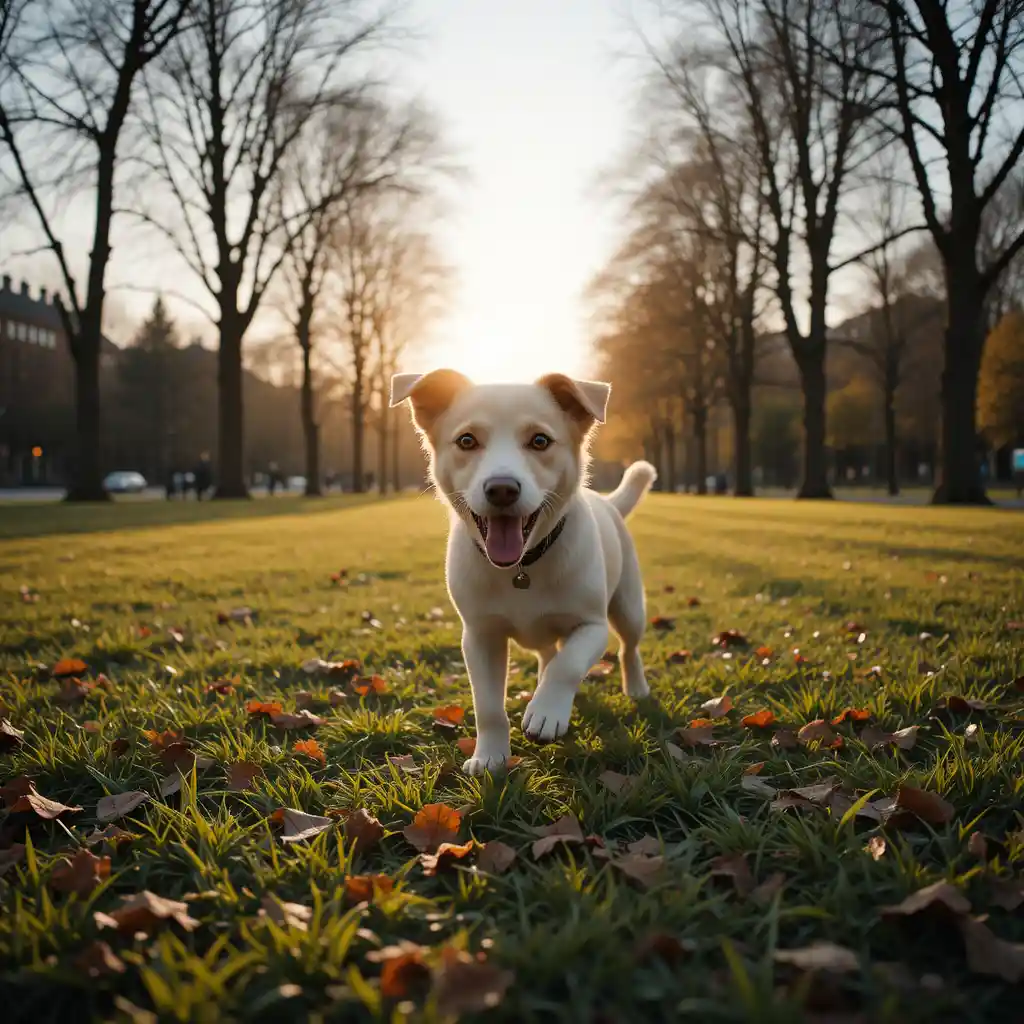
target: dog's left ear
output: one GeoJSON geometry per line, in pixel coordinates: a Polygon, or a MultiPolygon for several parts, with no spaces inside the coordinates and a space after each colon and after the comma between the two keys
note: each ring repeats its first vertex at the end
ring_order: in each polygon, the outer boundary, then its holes
{"type": "Polygon", "coordinates": [[[550,391],[556,402],[573,420],[582,432],[586,433],[595,423],[602,424],[606,421],[606,413],[611,387],[609,383],[574,379],[562,374],[554,373],[540,378],[536,383],[550,391]]]}

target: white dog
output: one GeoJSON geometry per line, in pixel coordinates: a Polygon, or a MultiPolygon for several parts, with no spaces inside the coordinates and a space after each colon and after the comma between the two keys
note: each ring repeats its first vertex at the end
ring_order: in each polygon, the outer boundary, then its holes
{"type": "Polygon", "coordinates": [[[591,428],[604,421],[610,385],[551,374],[532,384],[477,385],[453,370],[438,370],[425,375],[399,374],[392,377],[391,406],[410,400],[414,423],[427,443],[432,480],[452,511],[446,566],[449,595],[463,623],[463,651],[472,689],[477,729],[476,752],[462,767],[470,775],[501,768],[510,755],[510,728],[505,703],[510,639],[538,654],[538,685],[523,717],[523,732],[532,739],[550,741],[566,733],[579,684],[607,648],[610,624],[621,640],[619,657],[625,694],[640,699],[649,693],[638,647],[646,622],[643,582],[634,546],[624,521],[657,478],[653,466],[641,461],[630,466],[617,490],[606,497],[584,488],[591,428]]]}

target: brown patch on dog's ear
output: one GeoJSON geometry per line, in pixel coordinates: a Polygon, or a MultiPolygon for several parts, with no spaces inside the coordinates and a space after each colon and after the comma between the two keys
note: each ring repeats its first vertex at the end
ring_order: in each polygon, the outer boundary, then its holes
{"type": "Polygon", "coordinates": [[[569,415],[584,436],[595,424],[604,424],[606,417],[606,411],[611,389],[608,383],[573,379],[563,374],[553,373],[540,378],[536,383],[549,391],[561,409],[569,415]]]}
{"type": "Polygon", "coordinates": [[[409,399],[411,405],[413,421],[417,428],[428,434],[435,421],[445,412],[457,395],[473,384],[462,374],[450,369],[439,369],[424,375],[414,374],[397,374],[392,377],[390,406],[394,407],[409,399]]]}

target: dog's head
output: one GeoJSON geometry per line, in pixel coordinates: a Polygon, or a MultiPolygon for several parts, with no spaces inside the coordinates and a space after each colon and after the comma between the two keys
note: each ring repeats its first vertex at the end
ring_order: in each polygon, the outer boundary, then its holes
{"type": "Polygon", "coordinates": [[[604,422],[610,384],[575,380],[560,374],[550,374],[531,384],[476,385],[454,370],[438,370],[425,375],[399,374],[392,378],[391,406],[410,401],[413,419],[428,448],[432,479],[451,508],[479,535],[491,563],[505,568],[517,564],[533,538],[541,538],[557,523],[567,502],[582,484],[587,464],[587,445],[593,426],[604,422]]]}

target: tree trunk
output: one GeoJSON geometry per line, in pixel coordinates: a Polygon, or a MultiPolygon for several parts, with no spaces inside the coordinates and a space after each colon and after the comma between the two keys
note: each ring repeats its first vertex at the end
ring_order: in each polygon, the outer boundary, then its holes
{"type": "Polygon", "coordinates": [[[734,496],[754,496],[753,483],[751,433],[751,410],[748,395],[733,402],[735,482],[734,496]]]}
{"type": "Polygon", "coordinates": [[[303,375],[301,389],[301,413],[305,447],[305,472],[306,480],[305,495],[309,497],[317,497],[322,495],[319,447],[319,426],[315,415],[311,358],[311,345],[307,326],[305,330],[305,336],[301,337],[303,330],[300,326],[300,341],[303,353],[303,375]]]}
{"type": "Polygon", "coordinates": [[[388,488],[388,467],[387,463],[389,426],[389,411],[386,400],[383,396],[383,391],[380,392],[382,396],[378,432],[377,470],[378,474],[378,494],[383,495],[387,494],[388,488]]]}
{"type": "Polygon", "coordinates": [[[244,472],[244,424],[242,350],[242,329],[229,318],[222,317],[220,325],[220,343],[218,351],[218,389],[219,411],[218,457],[215,497],[219,499],[249,498],[244,472]]]}
{"type": "Polygon", "coordinates": [[[669,493],[676,493],[676,436],[673,422],[667,421],[664,430],[664,470],[665,482],[664,489],[669,493]]]}
{"type": "Polygon", "coordinates": [[[352,472],[353,492],[360,494],[365,492],[364,469],[364,427],[365,429],[361,373],[357,367],[352,394],[352,472]]]}
{"type": "Polygon", "coordinates": [[[393,422],[390,434],[392,487],[396,494],[401,490],[400,465],[400,435],[397,426],[397,422],[393,422]]]}
{"type": "Polygon", "coordinates": [[[101,441],[99,333],[97,326],[95,345],[84,330],[77,340],[77,353],[75,361],[76,410],[76,456],[72,484],[66,497],[67,502],[110,501],[110,496],[104,488],[101,461],[101,441]]]}
{"type": "Polygon", "coordinates": [[[895,377],[890,368],[887,370],[884,391],[885,466],[888,495],[893,496],[899,495],[899,484],[897,462],[897,447],[895,401],[895,377]]]}
{"type": "MultiPolygon", "coordinates": [[[[967,268],[947,268],[948,294],[948,323],[944,341],[944,364],[941,389],[942,409],[940,467],[938,482],[932,501],[936,504],[991,504],[982,482],[976,452],[976,408],[978,379],[983,345],[983,301],[980,288],[967,268]]],[[[973,264],[973,253],[968,257],[973,264]]]]}
{"type": "Polygon", "coordinates": [[[696,445],[696,471],[697,475],[696,492],[699,496],[708,494],[707,482],[708,468],[707,449],[707,408],[701,407],[694,411],[694,437],[696,445]]]}
{"type": "Polygon", "coordinates": [[[801,499],[831,499],[833,495],[828,482],[826,436],[826,399],[825,354],[823,346],[819,349],[803,352],[798,362],[804,405],[803,478],[797,497],[801,499]]]}

